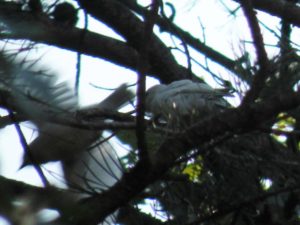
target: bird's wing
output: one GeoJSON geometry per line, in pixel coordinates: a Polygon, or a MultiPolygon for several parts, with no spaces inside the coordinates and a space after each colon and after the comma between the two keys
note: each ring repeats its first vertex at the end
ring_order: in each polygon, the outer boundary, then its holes
{"type": "Polygon", "coordinates": [[[34,121],[45,120],[50,117],[64,115],[62,114],[67,114],[76,110],[78,106],[78,102],[76,97],[72,91],[68,87],[66,83],[58,83],[56,77],[44,74],[37,72],[22,70],[13,77],[8,85],[10,85],[13,102],[17,111],[20,112],[30,119],[34,121]]]}
{"type": "Polygon", "coordinates": [[[67,182],[69,187],[76,189],[77,188],[90,192],[101,192],[114,184],[120,178],[122,173],[122,169],[121,165],[114,148],[109,142],[105,142],[100,145],[95,147],[89,151],[83,152],[80,156],[75,159],[63,161],[63,168],[65,176],[67,182]]]}
{"type": "MultiPolygon", "coordinates": [[[[101,135],[102,131],[85,129],[82,129],[70,126],[45,122],[39,122],[38,125],[39,132],[39,136],[31,143],[29,147],[32,154],[36,157],[35,161],[38,163],[44,163],[49,161],[60,160],[64,160],[73,157],[72,154],[79,154],[83,152],[97,140],[101,135]]],[[[125,102],[130,100],[132,96],[131,92],[127,90],[126,86],[122,85],[117,89],[102,102],[97,105],[92,106],[94,107],[114,111],[118,110],[125,102]]],[[[26,155],[23,164],[30,164],[26,155]]],[[[50,95],[55,95],[61,91],[58,91],[54,94],[50,92],[50,95]]],[[[59,98],[62,96],[58,94],[57,97],[59,98]]],[[[52,91],[56,91],[55,89],[52,91]]]]}
{"type": "MultiPolygon", "coordinates": [[[[74,154],[79,154],[87,148],[101,136],[101,132],[94,130],[81,129],[79,128],[63,125],[52,123],[42,123],[39,127],[39,133],[38,137],[31,142],[29,146],[29,149],[34,158],[35,163],[41,164],[46,163],[50,161],[55,161],[65,159],[72,158],[74,154]]],[[[32,164],[32,163],[28,156],[24,155],[22,167],[32,164]]]]}

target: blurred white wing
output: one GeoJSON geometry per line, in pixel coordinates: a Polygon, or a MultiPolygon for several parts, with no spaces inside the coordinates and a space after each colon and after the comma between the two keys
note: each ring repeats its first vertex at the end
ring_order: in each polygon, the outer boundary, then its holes
{"type": "MultiPolygon", "coordinates": [[[[84,190],[88,193],[98,193],[103,191],[107,189],[117,182],[121,176],[122,172],[122,168],[114,148],[110,143],[106,141],[100,145],[96,146],[92,149],[88,151],[82,152],[81,154],[75,155],[73,159],[63,161],[63,166],[65,177],[67,181],[69,186],[75,189],[84,190]]],[[[89,195],[83,192],[79,196],[81,197],[89,195]]]]}
{"type": "Polygon", "coordinates": [[[17,111],[21,112],[31,120],[37,122],[40,120],[44,120],[48,118],[60,116],[64,114],[68,114],[75,111],[78,107],[78,102],[77,98],[71,90],[66,83],[58,83],[56,77],[52,75],[46,75],[39,72],[28,71],[24,70],[12,77],[10,85],[13,101],[16,107],[17,111]]]}
{"type": "MultiPolygon", "coordinates": [[[[71,158],[75,154],[79,154],[87,148],[101,136],[101,131],[82,129],[69,126],[44,122],[46,123],[40,123],[38,128],[39,134],[37,138],[30,143],[29,149],[33,156],[36,163],[42,164],[50,161],[54,161],[71,158]]],[[[32,163],[28,157],[28,156],[24,156],[23,167],[32,163]]]]}

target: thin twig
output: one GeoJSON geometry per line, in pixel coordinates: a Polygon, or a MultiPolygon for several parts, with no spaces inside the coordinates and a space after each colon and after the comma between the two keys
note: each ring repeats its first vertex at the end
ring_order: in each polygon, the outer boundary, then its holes
{"type": "MultiPolygon", "coordinates": [[[[81,58],[82,54],[79,50],[77,53],[76,76],[75,85],[75,92],[77,96],[78,96],[80,80],[81,68],[81,58]]],[[[80,38],[80,42],[79,45],[81,49],[87,32],[88,26],[88,17],[86,12],[84,12],[84,27],[81,34],[80,38]]]]}
{"type": "Polygon", "coordinates": [[[30,149],[28,145],[24,135],[21,129],[19,124],[15,118],[14,119],[14,114],[10,109],[9,111],[9,115],[11,119],[14,123],[14,125],[19,137],[21,145],[22,145],[25,155],[27,155],[30,160],[31,161],[34,168],[37,172],[41,180],[45,187],[50,187],[50,183],[49,183],[40,166],[36,162],[33,155],[31,154],[30,149]]]}
{"type": "Polygon", "coordinates": [[[252,1],[250,0],[242,0],[241,5],[248,23],[256,52],[258,65],[259,65],[259,70],[257,74],[255,76],[252,83],[251,88],[246,95],[243,101],[243,104],[249,103],[254,101],[259,95],[264,86],[265,80],[267,78],[268,74],[269,66],[269,62],[266,50],[265,51],[264,43],[262,35],[256,15],[256,13],[253,9],[252,1]]]}

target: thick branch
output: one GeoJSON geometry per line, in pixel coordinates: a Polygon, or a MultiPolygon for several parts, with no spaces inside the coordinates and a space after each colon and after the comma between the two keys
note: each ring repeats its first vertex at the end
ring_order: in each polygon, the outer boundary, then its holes
{"type": "Polygon", "coordinates": [[[92,56],[106,59],[111,62],[124,67],[134,70],[136,69],[138,58],[138,53],[132,48],[127,45],[123,42],[109,37],[92,32],[86,31],[85,37],[83,41],[81,40],[83,29],[63,27],[56,24],[47,18],[37,18],[29,12],[20,11],[16,12],[12,10],[7,14],[7,10],[1,2],[0,7],[0,20],[6,24],[8,32],[2,33],[0,37],[8,39],[26,39],[38,43],[42,43],[81,53],[92,56]]]}
{"type": "Polygon", "coordinates": [[[147,44],[152,47],[149,50],[149,62],[153,70],[156,74],[160,74],[160,80],[163,82],[168,83],[177,79],[189,78],[189,72],[183,67],[178,64],[173,56],[170,51],[160,39],[153,34],[151,37],[151,42],[145,44],[144,37],[145,24],[132,12],[126,7],[122,4],[115,0],[95,0],[93,1],[77,0],[81,7],[98,20],[102,21],[110,27],[116,32],[126,39],[129,45],[140,51],[143,45],[147,44]]]}

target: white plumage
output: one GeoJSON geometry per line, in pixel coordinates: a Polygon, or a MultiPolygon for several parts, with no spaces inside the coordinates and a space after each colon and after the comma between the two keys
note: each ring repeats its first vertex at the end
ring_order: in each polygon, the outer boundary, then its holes
{"type": "MultiPolygon", "coordinates": [[[[103,191],[107,189],[115,183],[121,176],[122,172],[122,168],[114,148],[109,142],[105,142],[98,146],[94,146],[91,150],[82,152],[81,154],[74,155],[72,159],[63,161],[63,168],[66,179],[68,181],[68,185],[76,190],[77,189],[83,189],[87,193],[98,193],[103,191]]],[[[89,195],[84,193],[79,196],[84,196],[89,195]]]]}
{"type": "MultiPolygon", "coordinates": [[[[11,107],[16,111],[26,117],[36,125],[38,129],[38,137],[29,144],[29,150],[35,162],[39,164],[60,160],[62,163],[66,181],[69,186],[73,188],[83,189],[90,193],[93,192],[100,192],[111,186],[121,177],[122,171],[120,163],[114,150],[110,143],[105,142],[98,146],[88,149],[102,137],[102,130],[84,129],[49,122],[49,119],[56,117],[64,118],[68,116],[74,116],[78,108],[77,99],[73,93],[65,83],[58,83],[53,76],[45,76],[40,73],[35,73],[31,71],[22,71],[20,70],[5,83],[6,89],[10,91],[11,107]]],[[[105,99],[98,104],[84,108],[86,110],[100,109],[106,112],[116,112],[134,96],[128,89],[124,83],[105,99]]],[[[32,163],[26,154],[24,157],[23,167],[32,163]]],[[[82,193],[75,196],[79,198],[86,196],[86,194],[82,193]]]]}
{"type": "MultiPolygon", "coordinates": [[[[123,173],[123,170],[114,148],[109,142],[105,142],[100,145],[95,147],[88,151],[80,152],[82,153],[74,155],[73,154],[74,158],[62,161],[64,175],[68,185],[74,193],[74,198],[79,199],[86,197],[95,193],[100,193],[106,190],[117,182],[121,177],[123,173]]],[[[115,219],[117,215],[118,211],[117,211],[106,217],[102,224],[115,224],[115,219]]]]}
{"type": "MultiPolygon", "coordinates": [[[[55,77],[43,74],[39,72],[28,71],[21,69],[16,69],[8,73],[3,73],[8,76],[1,80],[0,87],[1,91],[8,93],[6,104],[9,109],[15,111],[34,123],[38,130],[38,137],[29,144],[29,149],[36,163],[40,164],[52,161],[60,160],[62,163],[66,181],[69,187],[88,191],[75,194],[75,198],[81,198],[92,192],[101,192],[114,184],[122,176],[122,168],[114,149],[109,142],[105,142],[98,146],[89,149],[94,143],[102,137],[102,130],[82,129],[61,124],[56,124],[48,121],[54,118],[59,117],[63,119],[69,116],[74,116],[78,109],[78,102],[75,96],[65,83],[58,83],[55,77]]],[[[87,110],[99,109],[105,112],[116,112],[132,98],[133,94],[128,90],[126,85],[123,84],[104,100],[98,104],[84,108],[87,110]]],[[[23,167],[32,163],[25,154],[24,158],[23,167]]],[[[114,215],[110,215],[106,220],[109,224],[113,219],[114,215]]]]}
{"type": "Polygon", "coordinates": [[[229,106],[222,96],[229,95],[227,90],[223,89],[214,89],[204,83],[197,83],[190,80],[180,80],[172,82],[168,85],[161,84],[153,86],[147,91],[146,98],[146,105],[147,111],[151,113],[155,117],[161,118],[167,122],[172,126],[177,126],[184,123],[195,121],[197,119],[206,117],[223,109],[229,106]]]}
{"type": "MultiPolygon", "coordinates": [[[[39,88],[32,86],[28,89],[35,90],[32,95],[40,100],[32,102],[30,99],[16,96],[18,105],[22,111],[31,118],[38,128],[39,135],[29,146],[29,150],[37,163],[45,163],[51,161],[60,160],[63,168],[65,180],[70,189],[74,191],[74,198],[80,199],[96,192],[99,193],[116,183],[123,173],[119,160],[114,149],[109,142],[105,142],[90,149],[89,148],[102,137],[102,130],[94,130],[84,129],[58,124],[51,123],[43,120],[49,116],[53,117],[57,113],[63,116],[73,116],[78,107],[75,107],[76,101],[72,100],[75,96],[71,94],[69,98],[64,98],[73,92],[69,90],[61,91],[65,88],[62,84],[58,88],[46,86],[50,84],[43,81],[41,86],[50,93],[39,94],[39,88]],[[32,114],[28,108],[30,107],[36,107],[32,114]],[[51,106],[46,105],[43,103],[51,103],[51,106]],[[40,117],[40,113],[46,114],[40,117]],[[37,122],[33,118],[38,118],[37,122]]],[[[115,112],[132,98],[132,93],[128,90],[125,84],[118,88],[104,100],[98,104],[84,108],[88,110],[97,109],[109,112],[115,112]]],[[[115,213],[105,218],[105,223],[109,224],[113,224],[115,213]]],[[[23,165],[27,165],[32,163],[27,156],[25,156],[23,165]]],[[[37,83],[29,81],[29,85],[37,83]]]]}
{"type": "Polygon", "coordinates": [[[78,109],[78,100],[74,94],[74,92],[69,88],[65,82],[58,82],[56,77],[52,75],[47,75],[40,72],[36,72],[23,70],[16,70],[14,75],[10,78],[8,86],[10,87],[14,106],[19,113],[21,113],[39,125],[40,120],[42,122],[50,118],[71,114],[69,113],[73,112],[78,109]]]}
{"type": "MultiPolygon", "coordinates": [[[[84,151],[92,144],[101,137],[102,131],[90,129],[83,129],[65,125],[52,123],[45,121],[46,115],[53,117],[54,116],[74,116],[75,109],[70,110],[70,104],[65,104],[64,101],[59,101],[56,99],[63,99],[60,95],[67,95],[64,93],[56,95],[56,93],[60,93],[53,87],[53,91],[55,94],[51,93],[47,96],[42,96],[44,99],[39,99],[36,103],[29,100],[23,101],[26,96],[22,96],[21,100],[26,103],[18,104],[22,109],[32,120],[37,126],[39,133],[38,137],[29,144],[29,149],[37,163],[45,163],[50,161],[65,160],[72,158],[74,154],[78,154],[84,151]],[[55,106],[45,107],[45,103],[51,102],[58,103],[55,106]],[[29,106],[33,108],[32,113],[29,110],[29,106]],[[53,102],[49,100],[53,98],[53,102]],[[33,118],[39,119],[37,121],[33,118]],[[45,115],[40,115],[41,113],[45,115]]],[[[115,112],[132,97],[132,93],[127,90],[126,85],[122,85],[102,102],[89,108],[97,108],[110,111],[111,112],[115,112]]],[[[23,166],[25,166],[32,163],[27,156],[25,156],[23,166]]],[[[34,96],[34,102],[38,98],[34,96]]],[[[17,104],[20,100],[16,100],[17,104]]],[[[76,98],[73,95],[72,98],[76,98]]]]}

